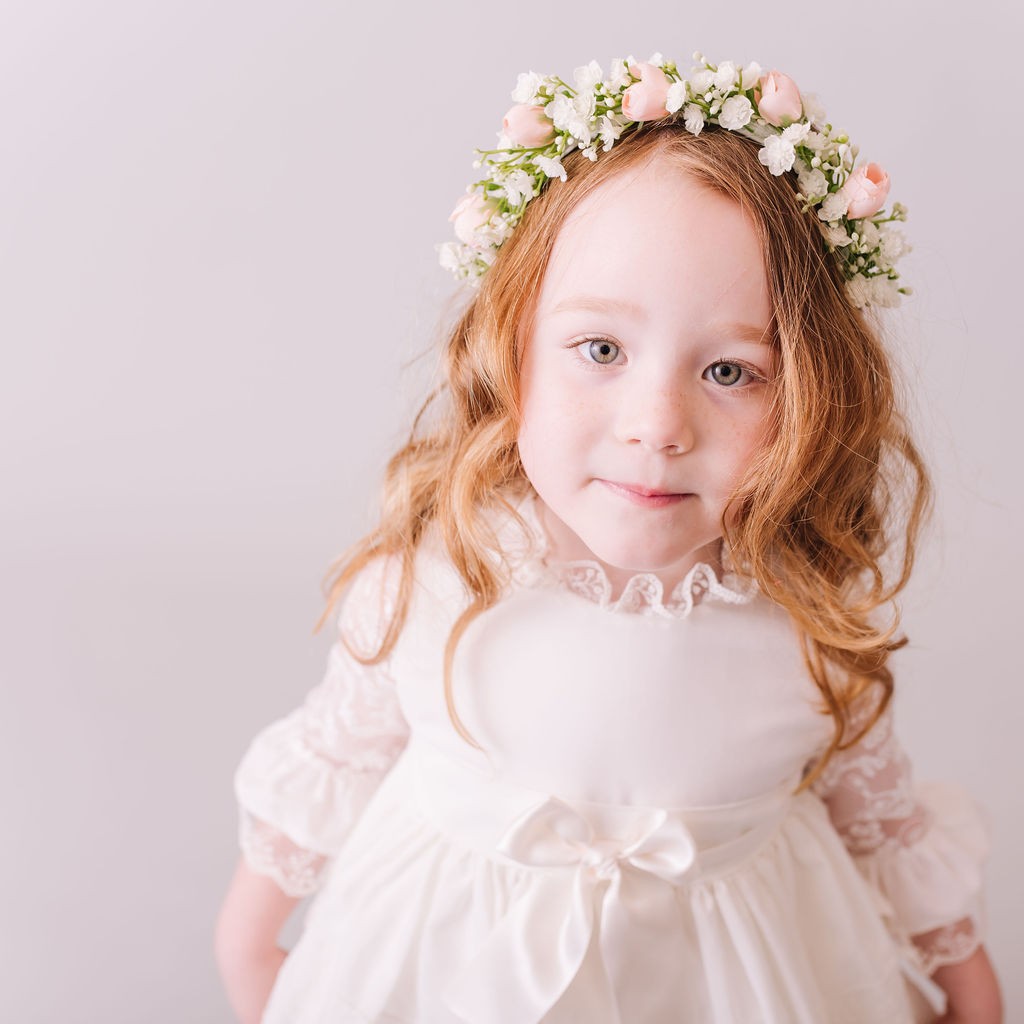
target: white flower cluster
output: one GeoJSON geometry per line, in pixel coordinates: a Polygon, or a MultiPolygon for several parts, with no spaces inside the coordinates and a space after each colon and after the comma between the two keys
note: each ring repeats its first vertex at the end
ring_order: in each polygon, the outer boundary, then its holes
{"type": "Polygon", "coordinates": [[[495,149],[478,150],[474,167],[482,168],[485,176],[471,185],[451,216],[458,241],[438,245],[441,263],[458,278],[476,284],[523,216],[527,205],[555,178],[566,180],[563,158],[577,148],[591,161],[610,149],[622,135],[653,121],[678,118],[694,136],[711,123],[760,141],[759,161],[774,175],[795,173],[804,210],[815,210],[827,247],[839,257],[851,301],[857,306],[894,306],[910,290],[900,285],[895,263],[910,248],[892,222],[905,220],[906,210],[897,202],[888,213],[882,209],[889,189],[888,175],[876,164],[856,167],[857,148],[825,121],[824,113],[813,96],[801,94],[790,78],[776,71],[764,72],[755,62],[741,68],[729,61],[712,66],[697,52],[697,64],[685,78],[674,63],[656,54],[645,62],[615,59],[607,79],[596,61],[575,70],[572,84],[536,73],[520,74],[512,96],[516,104],[506,115],[495,149]]]}

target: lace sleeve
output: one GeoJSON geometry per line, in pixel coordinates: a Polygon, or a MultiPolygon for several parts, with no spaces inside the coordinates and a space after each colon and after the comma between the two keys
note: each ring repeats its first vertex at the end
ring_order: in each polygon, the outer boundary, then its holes
{"type": "MultiPolygon", "coordinates": [[[[942,965],[967,959],[983,941],[984,913],[982,902],[982,866],[989,851],[989,827],[982,810],[961,787],[938,783],[914,784],[910,763],[893,729],[892,702],[875,725],[855,746],[834,756],[812,788],[825,802],[832,821],[859,868],[892,910],[894,928],[917,947],[920,965],[929,974],[942,965]]],[[[869,719],[872,707],[866,706],[854,713],[852,727],[858,731],[869,719]]]]}
{"type": "MultiPolygon", "coordinates": [[[[406,745],[409,733],[386,662],[368,667],[353,657],[339,636],[330,652],[325,676],[295,711],[266,727],[253,739],[236,771],[233,785],[239,807],[239,843],[251,868],[273,878],[287,895],[301,897],[318,888],[326,862],[338,852],[355,822],[406,745]]],[[[339,621],[339,631],[357,651],[372,651],[389,616],[397,581],[385,575],[383,563],[376,563],[359,577],[347,597],[339,621]]]]}

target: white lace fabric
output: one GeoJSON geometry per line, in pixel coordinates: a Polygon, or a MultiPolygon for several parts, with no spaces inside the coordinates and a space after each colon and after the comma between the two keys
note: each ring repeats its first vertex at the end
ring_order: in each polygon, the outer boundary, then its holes
{"type": "MultiPolygon", "coordinates": [[[[941,965],[965,961],[983,942],[980,865],[988,853],[988,826],[963,789],[943,784],[915,785],[909,760],[894,731],[892,701],[872,729],[856,745],[835,755],[811,788],[824,800],[833,824],[863,874],[879,892],[884,911],[896,936],[912,943],[920,966],[928,975],[941,965]]],[[[852,716],[851,727],[858,732],[869,719],[874,703],[864,700],[852,716]]]]}
{"type": "Polygon", "coordinates": [[[618,597],[613,599],[614,587],[604,567],[594,560],[553,561],[547,536],[540,520],[534,494],[519,503],[518,510],[532,532],[525,549],[511,540],[509,545],[514,579],[523,586],[550,586],[564,589],[611,612],[659,616],[669,618],[686,618],[702,600],[708,598],[734,604],[748,603],[758,590],[754,581],[745,580],[732,570],[724,543],[722,553],[723,571],[721,580],[712,566],[703,562],[696,563],[667,595],[661,579],[655,573],[641,572],[629,578],[618,597]]]}
{"type": "Polygon", "coordinates": [[[250,867],[257,872],[271,878],[286,895],[296,898],[301,898],[314,892],[319,886],[322,872],[328,859],[325,855],[303,848],[292,841],[279,829],[256,818],[241,807],[239,838],[241,849],[250,867]]]}
{"type": "Polygon", "coordinates": [[[331,649],[324,680],[308,694],[302,706],[264,729],[253,739],[235,774],[235,790],[239,805],[239,841],[243,855],[253,870],[271,877],[287,895],[301,897],[317,890],[328,862],[338,849],[409,740],[409,728],[399,707],[394,684],[384,664],[365,666],[346,649],[345,640],[362,654],[371,653],[379,642],[378,631],[388,620],[395,587],[384,585],[382,563],[362,574],[345,601],[339,621],[339,638],[331,649]]]}

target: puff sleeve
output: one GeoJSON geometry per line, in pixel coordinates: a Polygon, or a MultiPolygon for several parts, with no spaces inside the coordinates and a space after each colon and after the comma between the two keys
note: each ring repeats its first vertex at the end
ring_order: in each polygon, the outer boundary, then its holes
{"type": "Polygon", "coordinates": [[[324,679],[296,710],[260,731],[251,742],[234,774],[234,789],[239,808],[239,842],[246,861],[257,872],[270,876],[287,895],[301,897],[318,888],[327,861],[336,854],[373,794],[407,744],[409,733],[386,662],[365,666],[350,654],[341,637],[356,651],[373,652],[392,611],[398,577],[382,559],[368,566],[357,578],[345,600],[338,622],[339,636],[330,651],[324,679]]]}
{"type": "MultiPolygon", "coordinates": [[[[990,827],[986,813],[962,787],[944,783],[915,783],[911,766],[893,728],[892,701],[868,734],[852,747],[835,755],[811,788],[825,801],[831,820],[861,872],[879,898],[879,905],[895,935],[914,951],[918,965],[928,974],[944,964],[959,962],[970,956],[984,940],[983,867],[990,848],[990,827]]],[[[867,721],[871,708],[866,706],[852,721],[857,730],[867,721]]]]}

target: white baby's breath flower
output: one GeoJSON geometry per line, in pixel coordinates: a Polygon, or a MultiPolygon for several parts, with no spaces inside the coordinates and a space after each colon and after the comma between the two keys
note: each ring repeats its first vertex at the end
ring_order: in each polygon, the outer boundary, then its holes
{"type": "Polygon", "coordinates": [[[714,73],[705,68],[694,68],[689,77],[690,83],[695,94],[702,94],[708,91],[714,83],[714,73]]]}
{"type": "Polygon", "coordinates": [[[897,228],[885,224],[881,230],[881,258],[890,266],[903,255],[911,250],[903,233],[897,228]]]}
{"type": "Polygon", "coordinates": [[[802,144],[811,130],[810,124],[803,122],[797,122],[786,127],[782,133],[782,137],[787,141],[795,145],[802,144]]]}
{"type": "Polygon", "coordinates": [[[535,72],[518,74],[517,84],[511,95],[517,103],[529,104],[534,102],[543,79],[541,75],[535,72]]]}
{"type": "Polygon", "coordinates": [[[838,248],[844,247],[852,243],[852,238],[841,225],[835,225],[829,224],[823,226],[823,234],[827,241],[832,245],[838,248]]]}
{"type": "Polygon", "coordinates": [[[717,69],[713,74],[713,81],[716,88],[724,93],[729,90],[737,83],[737,69],[735,63],[729,61],[720,63],[717,69]]]}
{"type": "Polygon", "coordinates": [[[666,97],[665,104],[666,110],[670,113],[676,113],[683,105],[686,99],[686,85],[684,81],[672,82],[669,88],[666,97]]]}
{"type": "Polygon", "coordinates": [[[870,252],[874,250],[879,244],[881,240],[881,234],[878,227],[874,223],[866,219],[859,222],[858,232],[861,251],[870,252]]]}
{"type": "Polygon", "coordinates": [[[569,121],[568,131],[578,143],[581,148],[590,146],[593,136],[592,125],[589,120],[577,116],[569,121]]]}
{"type": "Polygon", "coordinates": [[[621,59],[617,58],[612,61],[610,77],[608,84],[613,90],[617,91],[629,86],[633,82],[628,70],[627,63],[621,59]]]}
{"type": "Polygon", "coordinates": [[[766,138],[758,155],[760,162],[767,167],[772,174],[778,176],[792,168],[795,157],[795,151],[792,144],[779,135],[771,135],[766,138]]]}
{"type": "Polygon", "coordinates": [[[533,196],[534,178],[520,168],[506,173],[498,179],[500,187],[499,192],[505,196],[512,207],[519,206],[525,198],[533,196]]]}
{"type": "MultiPolygon", "coordinates": [[[[559,93],[545,108],[545,114],[554,124],[557,130],[569,133],[582,146],[588,146],[592,138],[592,128],[589,118],[582,117],[577,110],[573,99],[563,93],[559,93]]],[[[588,103],[584,101],[583,107],[587,107],[588,103]]],[[[591,100],[594,94],[590,94],[591,100]]]]}
{"type": "Polygon", "coordinates": [[[572,102],[575,112],[581,119],[588,120],[593,119],[596,109],[596,96],[593,88],[587,88],[579,92],[572,102]]]}
{"type": "Polygon", "coordinates": [[[719,124],[724,128],[735,131],[744,127],[749,123],[753,113],[753,106],[745,95],[735,95],[724,101],[718,118],[719,124]]]}
{"type": "Polygon", "coordinates": [[[500,245],[511,235],[520,218],[510,218],[506,217],[500,219],[496,222],[492,222],[491,228],[495,245],[500,245]]]}
{"type": "Polygon", "coordinates": [[[660,52],[656,52],[648,59],[648,63],[660,68],[664,65],[664,57],[660,52]]]}
{"type": "Polygon", "coordinates": [[[818,169],[811,169],[800,172],[798,176],[798,182],[801,193],[808,199],[824,196],[828,190],[828,182],[823,172],[818,169]]]}
{"type": "Polygon", "coordinates": [[[703,113],[700,107],[697,104],[691,103],[684,108],[684,124],[687,130],[694,135],[699,135],[705,124],[703,113]]]}
{"type": "Polygon", "coordinates": [[[849,203],[849,199],[840,193],[831,193],[823,202],[818,212],[818,217],[823,221],[830,222],[834,222],[838,221],[845,216],[849,203]]]}
{"type": "Polygon", "coordinates": [[[602,79],[603,75],[601,67],[596,60],[592,60],[589,64],[575,69],[574,74],[574,83],[577,91],[589,90],[594,88],[602,79]]]}
{"type": "Polygon", "coordinates": [[[545,107],[545,116],[552,120],[556,128],[563,131],[568,130],[569,121],[577,115],[570,98],[563,93],[558,93],[545,107]]]}
{"type": "Polygon", "coordinates": [[[439,260],[443,268],[452,272],[458,271],[463,264],[462,246],[453,242],[446,242],[440,244],[436,247],[439,255],[439,260]]]}
{"type": "Polygon", "coordinates": [[[846,282],[846,294],[852,305],[858,308],[863,308],[870,303],[872,294],[871,283],[867,279],[859,275],[854,277],[846,282]]]}
{"type": "Polygon", "coordinates": [[[756,62],[750,62],[743,70],[740,76],[739,88],[744,91],[751,89],[757,84],[762,74],[762,67],[756,62]]]}
{"type": "Polygon", "coordinates": [[[899,286],[896,282],[886,277],[879,276],[871,279],[866,279],[862,277],[855,278],[855,280],[863,280],[865,285],[864,291],[867,297],[867,303],[873,306],[881,308],[889,308],[897,306],[900,300],[899,286]]]}
{"type": "Polygon", "coordinates": [[[603,148],[605,152],[611,149],[614,144],[620,137],[622,133],[623,127],[613,116],[602,115],[597,122],[597,132],[603,144],[603,148]]]}
{"type": "Polygon", "coordinates": [[[586,158],[592,162],[596,162],[598,155],[596,147],[592,146],[581,149],[582,153],[586,158]]]}
{"type": "Polygon", "coordinates": [[[825,146],[825,139],[823,135],[811,129],[802,141],[803,146],[817,153],[825,146]]]}
{"type": "Polygon", "coordinates": [[[535,156],[533,161],[545,174],[549,178],[558,178],[564,182],[567,177],[566,171],[559,159],[542,156],[535,156]]]}
{"type": "Polygon", "coordinates": [[[476,251],[476,255],[482,256],[486,253],[494,250],[502,244],[511,233],[512,229],[510,225],[496,219],[477,229],[471,248],[476,251]]]}

